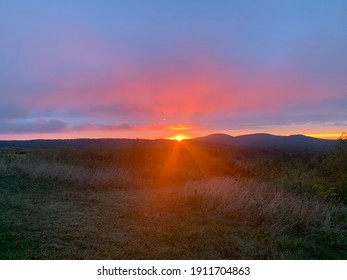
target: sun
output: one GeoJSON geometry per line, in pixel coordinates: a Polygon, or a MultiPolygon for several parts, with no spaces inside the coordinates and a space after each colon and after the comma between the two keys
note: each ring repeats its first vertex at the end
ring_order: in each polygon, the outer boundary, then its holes
{"type": "Polygon", "coordinates": [[[175,140],[180,142],[184,139],[182,135],[177,135],[176,137],[175,135],[175,140]]]}
{"type": "Polygon", "coordinates": [[[180,142],[186,139],[188,139],[188,137],[184,135],[180,134],[174,136],[166,139],[174,140],[180,142]]]}

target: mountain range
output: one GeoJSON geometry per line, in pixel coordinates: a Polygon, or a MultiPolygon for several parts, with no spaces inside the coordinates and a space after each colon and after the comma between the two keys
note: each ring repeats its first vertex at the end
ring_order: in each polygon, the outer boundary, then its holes
{"type": "Polygon", "coordinates": [[[233,147],[252,148],[265,148],[288,149],[311,149],[315,150],[319,149],[330,149],[336,144],[336,140],[329,140],[316,138],[298,134],[298,135],[283,136],[279,136],[270,134],[261,133],[245,135],[238,136],[234,137],[227,134],[217,133],[218,134],[213,134],[203,137],[196,138],[193,140],[203,142],[216,143],[233,146],[233,147]]]}
{"type": "MultiPolygon", "coordinates": [[[[327,140],[301,135],[279,136],[261,133],[237,136],[231,136],[227,134],[218,133],[202,137],[193,138],[185,141],[216,144],[225,145],[238,148],[263,148],[286,149],[324,150],[333,148],[336,143],[336,140],[327,140]]],[[[0,140],[0,148],[20,148],[24,149],[43,148],[41,149],[65,147],[78,148],[91,147],[110,148],[117,148],[128,147],[139,143],[148,145],[153,144],[167,142],[171,140],[158,139],[156,140],[134,139],[120,139],[70,139],[48,140],[0,140]]]]}

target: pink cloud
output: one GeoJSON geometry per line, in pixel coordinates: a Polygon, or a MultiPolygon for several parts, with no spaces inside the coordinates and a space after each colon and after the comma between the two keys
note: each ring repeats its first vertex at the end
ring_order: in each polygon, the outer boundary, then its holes
{"type": "MultiPolygon", "coordinates": [[[[56,112],[60,118],[64,119],[71,131],[104,131],[116,132],[134,130],[143,131],[148,130],[157,132],[151,134],[173,130],[180,127],[192,127],[192,133],[204,126],[214,128],[213,122],[228,126],[228,118],[231,126],[240,119],[250,116],[274,115],[298,103],[302,104],[320,101],[327,97],[332,98],[332,94],[338,97],[340,91],[316,85],[304,79],[300,79],[301,72],[289,67],[276,72],[276,68],[264,68],[262,72],[252,77],[245,76],[241,70],[217,60],[213,60],[206,54],[197,56],[188,61],[179,63],[169,60],[145,67],[140,66],[134,59],[128,59],[126,55],[116,54],[112,55],[111,62],[99,73],[93,69],[93,58],[84,64],[83,60],[89,55],[99,56],[101,62],[105,61],[109,53],[101,54],[103,47],[97,44],[90,50],[82,50],[80,66],[87,71],[81,74],[77,72],[70,75],[52,75],[48,80],[52,79],[50,87],[38,92],[33,96],[23,96],[15,102],[37,115],[56,112]],[[197,116],[212,117],[205,126],[202,122],[196,122],[197,116]],[[128,123],[129,127],[121,126],[128,123]]],[[[54,72],[55,68],[50,69],[47,65],[43,64],[37,70],[42,72],[48,69],[54,72]]],[[[261,123],[261,117],[251,122],[253,126],[261,123]]],[[[66,45],[71,53],[71,48],[77,50],[79,46],[66,45]]]]}

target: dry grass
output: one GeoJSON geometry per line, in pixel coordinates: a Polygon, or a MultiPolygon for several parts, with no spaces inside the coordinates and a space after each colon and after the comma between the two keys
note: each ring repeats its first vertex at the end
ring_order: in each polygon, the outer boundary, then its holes
{"type": "Polygon", "coordinates": [[[285,190],[279,187],[270,186],[266,184],[248,180],[236,180],[230,177],[217,177],[209,180],[190,183],[184,186],[184,193],[183,197],[187,201],[198,199],[202,200],[201,204],[205,212],[213,212],[218,215],[240,215],[251,220],[255,217],[263,217],[265,223],[269,226],[276,227],[276,229],[284,232],[294,224],[301,222],[306,225],[318,226],[330,229],[330,218],[342,205],[337,206],[333,204],[313,196],[304,198],[297,194],[285,190]]]}
{"type": "Polygon", "coordinates": [[[346,205],[335,200],[288,190],[276,185],[262,183],[248,179],[237,180],[230,176],[219,176],[183,182],[175,185],[164,181],[154,182],[134,175],[133,170],[115,166],[102,165],[98,168],[68,163],[15,159],[10,161],[0,160],[0,258],[5,259],[347,259],[347,210],[346,205]]]}
{"type": "MultiPolygon", "coordinates": [[[[347,230],[347,208],[341,204],[336,204],[312,196],[304,198],[297,194],[282,189],[252,181],[238,181],[230,177],[217,177],[206,180],[190,182],[181,187],[166,189],[153,190],[147,194],[138,218],[142,225],[148,223],[153,227],[146,226],[141,235],[147,244],[165,243],[170,249],[165,253],[168,258],[254,259],[296,259],[319,258],[347,258],[346,242],[345,237],[347,230]]],[[[150,252],[143,252],[147,258],[159,258],[150,252]]]]}
{"type": "MultiPolygon", "coordinates": [[[[109,187],[133,186],[138,184],[138,180],[132,176],[130,171],[123,168],[108,167],[100,168],[91,168],[70,164],[66,164],[58,162],[38,161],[40,162],[14,161],[9,167],[29,176],[34,179],[48,180],[62,182],[67,182],[76,186],[81,186],[86,187],[90,186],[109,187]]],[[[9,168],[4,163],[3,172],[9,168]]],[[[2,167],[0,162],[0,171],[2,167]]]]}

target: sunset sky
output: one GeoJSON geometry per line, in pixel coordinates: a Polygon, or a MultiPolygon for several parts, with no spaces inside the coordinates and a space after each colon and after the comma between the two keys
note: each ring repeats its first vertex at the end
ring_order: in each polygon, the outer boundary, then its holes
{"type": "Polygon", "coordinates": [[[75,138],[168,138],[178,134],[193,137],[219,132],[235,135],[260,132],[284,135],[300,133],[325,138],[335,138],[347,128],[347,1],[299,0],[295,1],[219,0],[145,0],[99,0],[90,1],[0,0],[0,139],[75,138]]]}

